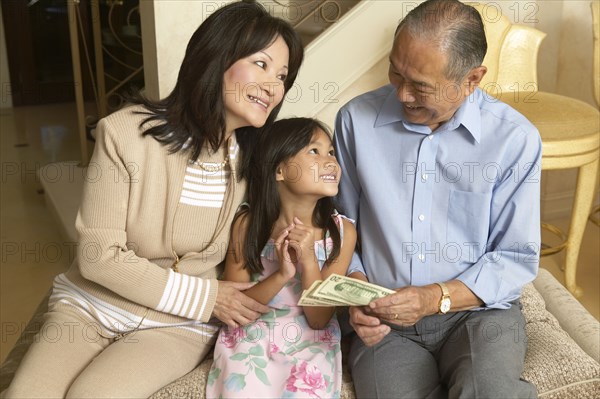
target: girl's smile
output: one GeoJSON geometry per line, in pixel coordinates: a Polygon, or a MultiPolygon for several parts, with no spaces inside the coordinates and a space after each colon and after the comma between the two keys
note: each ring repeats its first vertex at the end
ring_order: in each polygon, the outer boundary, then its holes
{"type": "Polygon", "coordinates": [[[279,183],[280,195],[284,196],[287,192],[296,195],[314,195],[317,199],[326,196],[334,196],[337,194],[339,181],[341,176],[341,169],[335,157],[332,141],[328,134],[318,128],[315,132],[309,145],[287,161],[282,163],[278,169],[276,179],[279,183]]]}

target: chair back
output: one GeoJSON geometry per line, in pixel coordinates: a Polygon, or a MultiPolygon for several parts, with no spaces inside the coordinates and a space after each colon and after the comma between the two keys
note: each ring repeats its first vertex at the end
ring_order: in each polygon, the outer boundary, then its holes
{"type": "Polygon", "coordinates": [[[593,83],[594,95],[596,103],[600,108],[600,2],[596,0],[591,3],[592,12],[593,28],[593,83]]]}
{"type": "Polygon", "coordinates": [[[512,24],[502,12],[496,3],[466,3],[476,8],[482,17],[486,33],[488,48],[483,64],[489,69],[480,85],[485,90],[494,95],[504,92],[529,91],[537,91],[537,60],[539,47],[546,34],[536,29],[521,25],[512,24]]]}

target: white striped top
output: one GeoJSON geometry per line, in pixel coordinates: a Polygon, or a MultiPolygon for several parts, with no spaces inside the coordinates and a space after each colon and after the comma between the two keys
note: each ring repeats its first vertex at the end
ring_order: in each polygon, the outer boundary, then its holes
{"type": "Polygon", "coordinates": [[[195,206],[215,208],[220,208],[222,207],[229,177],[231,172],[227,167],[220,171],[216,172],[207,172],[193,165],[187,167],[180,199],[180,203],[195,206]]]}
{"type": "MultiPolygon", "coordinates": [[[[177,327],[191,333],[206,337],[209,339],[215,336],[219,329],[218,325],[192,320],[176,324],[157,321],[134,314],[100,299],[94,296],[70,281],[65,275],[61,274],[54,279],[53,292],[49,300],[49,309],[58,303],[74,307],[92,320],[96,320],[104,335],[111,339],[118,335],[145,329],[172,327],[177,327]]],[[[171,275],[177,275],[171,271],[171,275]]],[[[208,284],[211,280],[205,280],[208,284]]]]}
{"type": "MultiPolygon", "coordinates": [[[[180,199],[180,203],[194,206],[214,208],[221,208],[223,205],[224,198],[231,172],[230,165],[236,161],[239,147],[235,141],[228,149],[228,162],[222,170],[211,172],[207,171],[192,163],[187,167],[180,199]]],[[[208,166],[218,166],[220,163],[203,162],[208,166]]]]}

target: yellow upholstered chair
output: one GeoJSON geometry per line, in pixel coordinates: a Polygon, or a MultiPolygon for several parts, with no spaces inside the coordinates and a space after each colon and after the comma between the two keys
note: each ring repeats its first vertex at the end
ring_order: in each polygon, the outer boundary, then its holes
{"type": "Polygon", "coordinates": [[[537,91],[537,61],[539,47],[546,34],[536,29],[521,25],[513,25],[500,11],[496,3],[487,4],[471,3],[480,13],[484,22],[488,47],[483,63],[488,70],[481,83],[481,88],[494,95],[504,93],[524,91],[528,92],[537,91]]]}
{"type": "MultiPolygon", "coordinates": [[[[593,81],[594,97],[597,105],[600,107],[600,1],[596,0],[591,2],[593,27],[593,81]]],[[[589,219],[598,226],[600,226],[600,204],[593,209],[589,219]]]]}
{"type": "Polygon", "coordinates": [[[600,1],[594,0],[591,4],[592,11],[593,31],[593,69],[594,95],[596,103],[600,108],[600,1]]]}
{"type": "Polygon", "coordinates": [[[527,117],[539,130],[543,144],[542,170],[578,168],[578,173],[568,234],[563,234],[553,226],[542,223],[542,227],[561,234],[564,240],[563,244],[542,251],[542,256],[565,249],[566,253],[564,268],[566,288],[577,296],[581,295],[581,290],[576,284],[576,267],[583,234],[590,210],[595,190],[595,183],[597,178],[600,141],[600,114],[597,109],[582,101],[556,94],[538,91],[537,84],[537,56],[539,46],[545,34],[533,28],[511,24],[505,16],[501,15],[499,8],[490,9],[490,4],[470,3],[475,6],[483,17],[488,43],[488,52],[483,63],[488,67],[488,73],[481,86],[492,95],[507,103],[527,117]]]}

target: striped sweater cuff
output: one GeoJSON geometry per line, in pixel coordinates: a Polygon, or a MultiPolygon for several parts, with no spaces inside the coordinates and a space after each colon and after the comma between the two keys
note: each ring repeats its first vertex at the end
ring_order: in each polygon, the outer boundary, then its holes
{"type": "Polygon", "coordinates": [[[205,322],[210,319],[216,300],[218,289],[218,280],[204,279],[174,272],[173,270],[169,270],[169,278],[161,299],[156,308],[157,311],[176,315],[190,319],[199,320],[205,322]]]}

